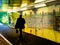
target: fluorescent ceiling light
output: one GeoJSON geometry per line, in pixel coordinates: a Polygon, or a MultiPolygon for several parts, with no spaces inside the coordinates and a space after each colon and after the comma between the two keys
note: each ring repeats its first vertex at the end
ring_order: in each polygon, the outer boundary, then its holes
{"type": "Polygon", "coordinates": [[[45,4],[35,4],[34,7],[37,8],[42,7],[47,5],[45,4]]]}
{"type": "Polygon", "coordinates": [[[13,10],[8,11],[10,10],[6,11],[9,13],[13,12],[17,12],[17,9],[13,10]]]}
{"type": "Polygon", "coordinates": [[[45,2],[51,2],[56,0],[37,0],[33,3],[45,2]]]}
{"type": "Polygon", "coordinates": [[[27,10],[27,8],[25,7],[21,8],[20,7],[20,11],[27,10]]]}
{"type": "Polygon", "coordinates": [[[45,2],[51,2],[56,0],[48,0],[45,2]]]}
{"type": "Polygon", "coordinates": [[[21,7],[23,7],[27,6],[27,3],[23,3],[22,5],[21,3],[21,7]]]}
{"type": "Polygon", "coordinates": [[[13,9],[17,9],[17,7],[13,7],[13,9]]]}
{"type": "Polygon", "coordinates": [[[9,10],[6,12],[10,13],[12,12],[23,11],[28,9],[25,7],[21,8],[20,8],[9,10]]]}
{"type": "Polygon", "coordinates": [[[35,3],[41,2],[45,0],[36,0],[35,3]]]}

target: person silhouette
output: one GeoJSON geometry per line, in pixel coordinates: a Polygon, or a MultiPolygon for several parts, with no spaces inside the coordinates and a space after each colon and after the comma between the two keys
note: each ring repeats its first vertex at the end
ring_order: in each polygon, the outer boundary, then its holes
{"type": "Polygon", "coordinates": [[[22,33],[22,29],[26,28],[25,27],[24,25],[25,23],[25,19],[21,17],[23,16],[21,14],[20,16],[17,20],[15,27],[16,31],[19,31],[16,29],[19,29],[20,33],[19,39],[22,40],[23,38],[22,33]]]}

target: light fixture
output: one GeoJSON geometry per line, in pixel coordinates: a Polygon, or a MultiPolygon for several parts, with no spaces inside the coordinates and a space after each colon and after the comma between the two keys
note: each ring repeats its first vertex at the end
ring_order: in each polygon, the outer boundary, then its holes
{"type": "Polygon", "coordinates": [[[44,1],[45,0],[37,0],[33,3],[36,3],[44,1]]]}
{"type": "Polygon", "coordinates": [[[13,7],[13,9],[17,9],[17,7],[13,7]]]}
{"type": "Polygon", "coordinates": [[[23,3],[22,2],[21,7],[23,7],[27,6],[27,3],[23,3]]]}
{"type": "Polygon", "coordinates": [[[42,7],[47,5],[45,4],[35,4],[34,7],[37,8],[42,7]]]}
{"type": "Polygon", "coordinates": [[[56,1],[54,0],[49,0],[45,1],[46,3],[49,2],[56,1]]]}
{"type": "Polygon", "coordinates": [[[33,7],[37,8],[46,6],[45,2],[46,3],[51,2],[56,0],[45,0],[47,1],[41,0],[36,0],[35,3],[30,5],[26,6],[28,4],[25,4],[25,3],[21,5],[22,6],[18,8],[14,7],[14,9],[13,9],[9,11],[10,10],[6,11],[9,13],[12,12],[23,11],[25,10],[35,8],[33,7]],[[24,6],[24,7],[23,8],[23,6],[24,6]],[[15,10],[15,8],[16,8],[16,9],[15,10]]]}
{"type": "Polygon", "coordinates": [[[27,10],[27,7],[24,7],[20,8],[20,12],[21,11],[27,10]]]}

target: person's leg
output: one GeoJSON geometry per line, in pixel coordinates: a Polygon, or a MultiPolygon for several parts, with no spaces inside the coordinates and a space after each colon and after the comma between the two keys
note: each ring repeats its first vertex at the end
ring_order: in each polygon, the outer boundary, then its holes
{"type": "Polygon", "coordinates": [[[18,33],[18,29],[16,29],[16,33],[18,33]]]}
{"type": "Polygon", "coordinates": [[[19,39],[22,40],[23,38],[22,33],[22,29],[19,29],[20,33],[19,39]]]}

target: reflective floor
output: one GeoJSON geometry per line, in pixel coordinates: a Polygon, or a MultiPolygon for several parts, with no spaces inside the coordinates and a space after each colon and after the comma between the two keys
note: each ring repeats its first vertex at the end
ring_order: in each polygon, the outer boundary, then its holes
{"type": "Polygon", "coordinates": [[[41,45],[39,44],[44,45],[54,45],[52,44],[56,45],[54,44],[59,45],[58,43],[60,43],[60,32],[59,31],[55,31],[51,29],[45,29],[35,30],[35,32],[33,28],[25,28],[23,31],[23,40],[20,44],[20,41],[18,41],[19,33],[20,32],[16,33],[16,30],[5,25],[0,25],[0,33],[8,39],[12,44],[17,45],[21,45],[19,44],[24,45],[41,45]],[[17,44],[17,42],[18,42],[18,43],[17,44]]]}

